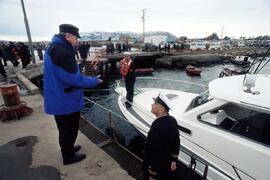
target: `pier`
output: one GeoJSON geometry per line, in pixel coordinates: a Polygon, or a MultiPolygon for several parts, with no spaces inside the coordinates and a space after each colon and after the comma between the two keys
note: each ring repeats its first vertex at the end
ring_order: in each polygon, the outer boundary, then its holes
{"type": "MultiPolygon", "coordinates": [[[[164,57],[165,55],[169,55],[167,53],[151,52],[136,52],[131,54],[131,57],[135,64],[136,68],[139,68],[146,67],[144,68],[153,67],[155,66],[155,62],[157,58],[164,57]]],[[[111,65],[113,69],[114,68],[116,67],[116,63],[123,59],[123,57],[124,57],[122,53],[118,53],[114,54],[105,56],[108,60],[108,61],[111,65]]]]}
{"type": "MultiPolygon", "coordinates": [[[[43,99],[37,86],[32,83],[29,79],[37,78],[43,74],[43,62],[39,61],[37,64],[29,66],[27,70],[9,65],[5,68],[8,76],[7,82],[1,79],[1,84],[12,83],[17,83],[20,87],[20,99],[33,109],[33,114],[21,118],[4,122],[0,121],[0,157],[1,161],[0,168],[0,179],[31,179],[29,180],[42,179],[54,180],[61,179],[109,179],[122,180],[138,178],[142,176],[142,171],[134,171],[134,167],[132,171],[123,169],[127,167],[127,163],[133,159],[134,163],[142,162],[133,156],[125,149],[119,146],[111,139],[103,133],[102,133],[82,119],[80,123],[80,129],[76,143],[82,146],[81,152],[86,154],[87,158],[81,162],[67,166],[63,166],[60,148],[58,142],[58,131],[53,116],[47,115],[44,111],[43,99]],[[114,159],[112,153],[117,154],[119,151],[126,156],[118,156],[123,160],[114,159]],[[21,88],[25,88],[29,91],[25,95],[21,88]],[[88,135],[91,131],[91,136],[88,135]],[[128,159],[123,159],[125,157],[128,159]]],[[[3,98],[0,96],[0,104],[4,104],[3,98]]]]}
{"type": "MultiPolygon", "coordinates": [[[[100,149],[96,144],[91,141],[83,134],[79,132],[76,143],[82,145],[82,149],[81,152],[86,154],[87,158],[79,163],[74,164],[67,166],[63,166],[60,150],[58,143],[58,131],[53,116],[45,115],[43,104],[43,97],[39,94],[21,97],[21,100],[26,101],[30,107],[34,109],[34,111],[32,115],[24,117],[19,120],[13,120],[6,122],[0,122],[0,157],[1,161],[0,166],[0,179],[28,179],[32,180],[37,179],[46,179],[50,180],[65,179],[105,179],[126,180],[133,179],[128,173],[119,166],[119,164],[108,155],[105,150],[100,149]]],[[[3,104],[3,99],[0,97],[0,103],[3,104]]]]}

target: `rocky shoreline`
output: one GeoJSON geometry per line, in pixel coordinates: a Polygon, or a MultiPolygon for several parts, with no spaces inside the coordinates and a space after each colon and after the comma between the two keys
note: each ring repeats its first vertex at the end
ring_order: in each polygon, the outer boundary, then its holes
{"type": "Polygon", "coordinates": [[[233,57],[237,55],[245,55],[255,58],[253,57],[258,57],[262,56],[267,52],[267,48],[237,48],[235,49],[226,50],[210,51],[197,51],[183,52],[179,53],[175,52],[170,56],[163,57],[159,58],[157,58],[155,63],[156,67],[167,68],[182,68],[189,64],[196,65],[194,66],[209,65],[215,63],[229,62],[229,60],[233,57]]]}

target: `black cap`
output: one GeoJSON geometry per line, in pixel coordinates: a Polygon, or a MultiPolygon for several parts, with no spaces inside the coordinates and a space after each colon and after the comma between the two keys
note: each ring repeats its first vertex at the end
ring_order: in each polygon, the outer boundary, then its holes
{"type": "Polygon", "coordinates": [[[69,24],[61,24],[59,27],[59,32],[62,33],[60,32],[65,33],[69,33],[78,37],[79,39],[80,37],[79,32],[79,28],[76,27],[76,26],[69,24]]]}

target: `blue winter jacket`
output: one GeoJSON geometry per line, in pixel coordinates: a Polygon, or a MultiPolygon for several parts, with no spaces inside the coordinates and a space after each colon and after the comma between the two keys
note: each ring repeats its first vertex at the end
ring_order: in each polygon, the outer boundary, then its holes
{"type": "Polygon", "coordinates": [[[83,95],[82,88],[90,88],[98,85],[98,79],[95,77],[86,77],[81,75],[75,58],[75,52],[71,44],[65,39],[58,35],[55,35],[52,40],[52,42],[47,49],[44,56],[44,100],[45,112],[49,114],[56,115],[61,115],[68,114],[79,111],[84,105],[83,95]]]}

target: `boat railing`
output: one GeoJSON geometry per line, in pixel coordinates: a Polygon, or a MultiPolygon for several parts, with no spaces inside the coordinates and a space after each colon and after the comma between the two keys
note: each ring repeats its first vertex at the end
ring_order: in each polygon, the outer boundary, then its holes
{"type": "MultiPolygon", "coordinates": [[[[208,89],[208,86],[204,84],[202,84],[198,82],[194,82],[181,80],[175,79],[165,78],[147,77],[137,77],[136,79],[136,83],[135,85],[137,89],[144,88],[149,88],[147,87],[154,88],[158,88],[174,90],[179,90],[187,92],[191,92],[194,93],[199,94],[208,89]]],[[[123,85],[124,87],[124,81],[123,83],[121,82],[123,85]]]]}

